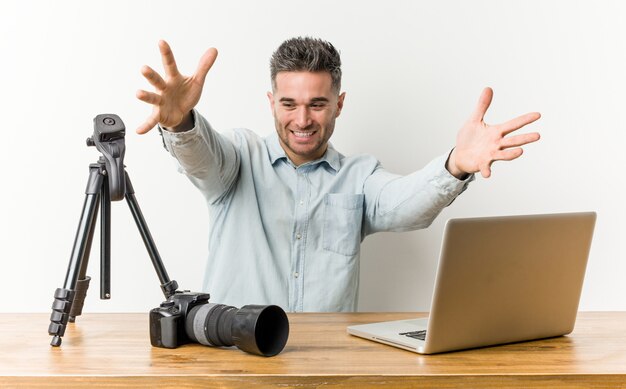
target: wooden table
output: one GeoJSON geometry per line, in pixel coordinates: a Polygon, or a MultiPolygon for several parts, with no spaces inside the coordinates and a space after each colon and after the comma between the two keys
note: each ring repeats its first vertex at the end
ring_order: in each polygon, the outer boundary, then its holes
{"type": "Polygon", "coordinates": [[[287,345],[280,355],[268,358],[248,354],[236,349],[219,349],[193,344],[174,349],[153,348],[149,343],[148,314],[85,314],[69,325],[60,348],[50,348],[47,332],[49,314],[0,314],[0,387],[82,387],[86,386],[201,387],[261,387],[270,386],[293,387],[311,387],[352,385],[357,387],[458,386],[487,387],[491,386],[524,387],[534,386],[603,387],[626,387],[626,312],[579,313],[574,332],[570,336],[452,353],[424,356],[351,336],[346,333],[346,325],[417,317],[425,314],[405,313],[317,313],[289,314],[291,332],[287,345]]]}

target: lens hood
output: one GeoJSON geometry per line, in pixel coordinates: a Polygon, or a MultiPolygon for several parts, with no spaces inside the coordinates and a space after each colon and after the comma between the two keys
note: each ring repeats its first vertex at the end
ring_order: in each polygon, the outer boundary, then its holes
{"type": "Polygon", "coordinates": [[[234,315],[232,326],[232,335],[234,344],[242,350],[250,353],[265,356],[274,356],[281,352],[286,344],[289,334],[289,324],[287,316],[283,309],[275,305],[245,305],[234,315]]]}

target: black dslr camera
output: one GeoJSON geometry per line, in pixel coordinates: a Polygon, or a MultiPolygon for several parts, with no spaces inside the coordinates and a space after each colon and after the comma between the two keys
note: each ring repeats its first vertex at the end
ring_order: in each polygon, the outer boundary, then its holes
{"type": "Polygon", "coordinates": [[[158,307],[150,310],[150,334],[151,344],[156,347],[175,348],[186,343],[195,342],[209,346],[236,346],[242,350],[254,354],[265,356],[274,356],[281,352],[285,345],[289,334],[289,324],[285,312],[279,307],[275,305],[246,305],[240,309],[222,304],[209,303],[209,294],[177,291],[158,307]]]}

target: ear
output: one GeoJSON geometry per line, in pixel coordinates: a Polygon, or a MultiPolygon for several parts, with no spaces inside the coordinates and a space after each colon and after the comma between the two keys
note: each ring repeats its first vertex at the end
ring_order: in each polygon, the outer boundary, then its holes
{"type": "Polygon", "coordinates": [[[270,103],[270,106],[273,116],[275,111],[274,109],[275,103],[273,93],[268,91],[267,94],[268,99],[270,103]]]}
{"type": "Polygon", "coordinates": [[[338,117],[340,114],[342,110],[346,93],[344,92],[338,96],[337,107],[337,111],[335,117],[338,117]]]}

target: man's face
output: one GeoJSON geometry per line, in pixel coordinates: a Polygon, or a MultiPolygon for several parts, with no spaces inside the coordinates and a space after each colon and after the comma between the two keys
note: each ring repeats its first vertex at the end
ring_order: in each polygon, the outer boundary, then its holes
{"type": "Polygon", "coordinates": [[[332,90],[332,80],[329,72],[303,72],[280,72],[276,75],[274,93],[268,93],[277,131],[281,145],[292,162],[298,166],[304,163],[315,160],[323,156],[327,148],[327,144],[334,130],[335,120],[340,114],[343,104],[345,93],[339,94],[332,90]]]}

